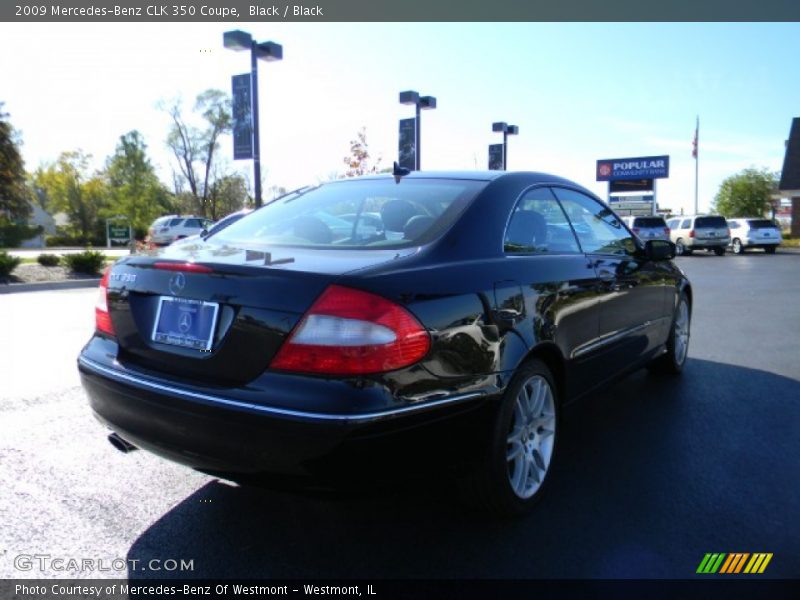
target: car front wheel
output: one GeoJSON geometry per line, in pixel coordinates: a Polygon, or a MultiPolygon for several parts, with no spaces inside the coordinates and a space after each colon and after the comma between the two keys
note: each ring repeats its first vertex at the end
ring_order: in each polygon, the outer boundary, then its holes
{"type": "Polygon", "coordinates": [[[665,373],[678,374],[682,372],[687,357],[690,335],[691,314],[688,299],[685,293],[681,293],[676,307],[670,332],[666,345],[666,353],[655,359],[652,366],[657,370],[665,373]]]}
{"type": "Polygon", "coordinates": [[[724,247],[717,247],[713,249],[716,256],[722,256],[725,254],[726,250],[724,247]]]}
{"type": "Polygon", "coordinates": [[[465,491],[472,496],[469,500],[478,502],[484,508],[499,516],[519,516],[529,511],[539,499],[548,479],[556,449],[558,417],[557,396],[553,378],[547,366],[535,358],[523,364],[516,373],[504,394],[493,425],[486,454],[475,467],[467,482],[465,491]]]}
{"type": "Polygon", "coordinates": [[[775,254],[776,250],[776,247],[774,246],[769,246],[765,247],[765,252],[768,254],[775,254]]]}

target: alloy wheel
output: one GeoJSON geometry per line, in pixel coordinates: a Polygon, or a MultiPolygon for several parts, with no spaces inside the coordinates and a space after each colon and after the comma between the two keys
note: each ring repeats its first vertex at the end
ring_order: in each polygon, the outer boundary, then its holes
{"type": "Polygon", "coordinates": [[[682,298],[679,304],[674,324],[674,357],[675,361],[678,365],[682,365],[686,358],[688,350],[690,331],[689,309],[686,300],[682,298]]]}
{"type": "Polygon", "coordinates": [[[555,440],[556,418],[555,399],[549,382],[542,375],[533,375],[521,385],[514,404],[512,417],[507,440],[507,451],[506,455],[509,482],[516,496],[522,499],[531,498],[542,485],[551,463],[555,440]]]}

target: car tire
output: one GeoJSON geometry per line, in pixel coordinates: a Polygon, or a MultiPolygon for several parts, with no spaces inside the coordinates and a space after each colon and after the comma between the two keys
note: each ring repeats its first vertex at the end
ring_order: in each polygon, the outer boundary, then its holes
{"type": "Polygon", "coordinates": [[[723,256],[726,252],[726,248],[724,247],[717,247],[713,249],[716,256],[723,256]]]}
{"type": "Polygon", "coordinates": [[[681,293],[679,297],[673,317],[669,335],[666,345],[666,352],[654,360],[651,364],[654,371],[676,375],[681,373],[684,367],[688,353],[688,348],[690,339],[691,317],[691,311],[689,302],[685,293],[681,293]]]}
{"type": "Polygon", "coordinates": [[[513,517],[524,515],[535,506],[548,482],[557,448],[559,416],[557,388],[549,368],[540,360],[532,359],[521,365],[506,389],[494,418],[485,453],[472,468],[470,473],[463,482],[462,490],[468,503],[477,505],[496,516],[513,517]]]}
{"type": "Polygon", "coordinates": [[[768,246],[764,248],[764,249],[767,254],[775,254],[776,250],[776,247],[774,246],[768,246]]]}
{"type": "Polygon", "coordinates": [[[735,238],[732,243],[732,249],[733,253],[739,255],[744,254],[745,250],[744,246],[739,238],[735,238]]]}
{"type": "Polygon", "coordinates": [[[679,256],[688,255],[688,250],[684,244],[682,238],[678,238],[675,243],[676,247],[676,255],[679,256]]]}

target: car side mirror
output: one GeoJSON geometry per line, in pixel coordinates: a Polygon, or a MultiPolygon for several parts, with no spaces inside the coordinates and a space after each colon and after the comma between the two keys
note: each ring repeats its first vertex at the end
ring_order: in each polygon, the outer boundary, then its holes
{"type": "Polygon", "coordinates": [[[649,260],[660,261],[672,259],[676,256],[676,247],[674,243],[664,240],[649,240],[645,242],[644,251],[645,257],[649,260]]]}

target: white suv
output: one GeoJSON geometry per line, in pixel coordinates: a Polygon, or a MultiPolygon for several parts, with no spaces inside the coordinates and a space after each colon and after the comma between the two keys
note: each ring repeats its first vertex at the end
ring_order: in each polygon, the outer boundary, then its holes
{"type": "Polygon", "coordinates": [[[622,219],[633,233],[639,237],[642,241],[655,240],[659,240],[670,241],[670,231],[663,217],[659,216],[627,216],[622,219]]]}
{"type": "Polygon", "coordinates": [[[198,234],[211,225],[212,221],[201,217],[193,216],[168,215],[159,218],[154,221],[148,230],[148,236],[147,241],[157,245],[167,245],[177,240],[193,235],[198,234]]]}
{"type": "Polygon", "coordinates": [[[668,221],[671,241],[676,244],[676,255],[690,255],[695,250],[703,249],[714,252],[718,257],[724,255],[731,238],[727,222],[724,217],[717,215],[697,215],[693,216],[682,216],[673,218],[668,221]]]}
{"type": "Polygon", "coordinates": [[[750,248],[763,248],[766,253],[773,254],[782,241],[781,231],[773,220],[761,218],[735,218],[727,220],[731,233],[731,244],[734,254],[741,254],[750,248]]]}

